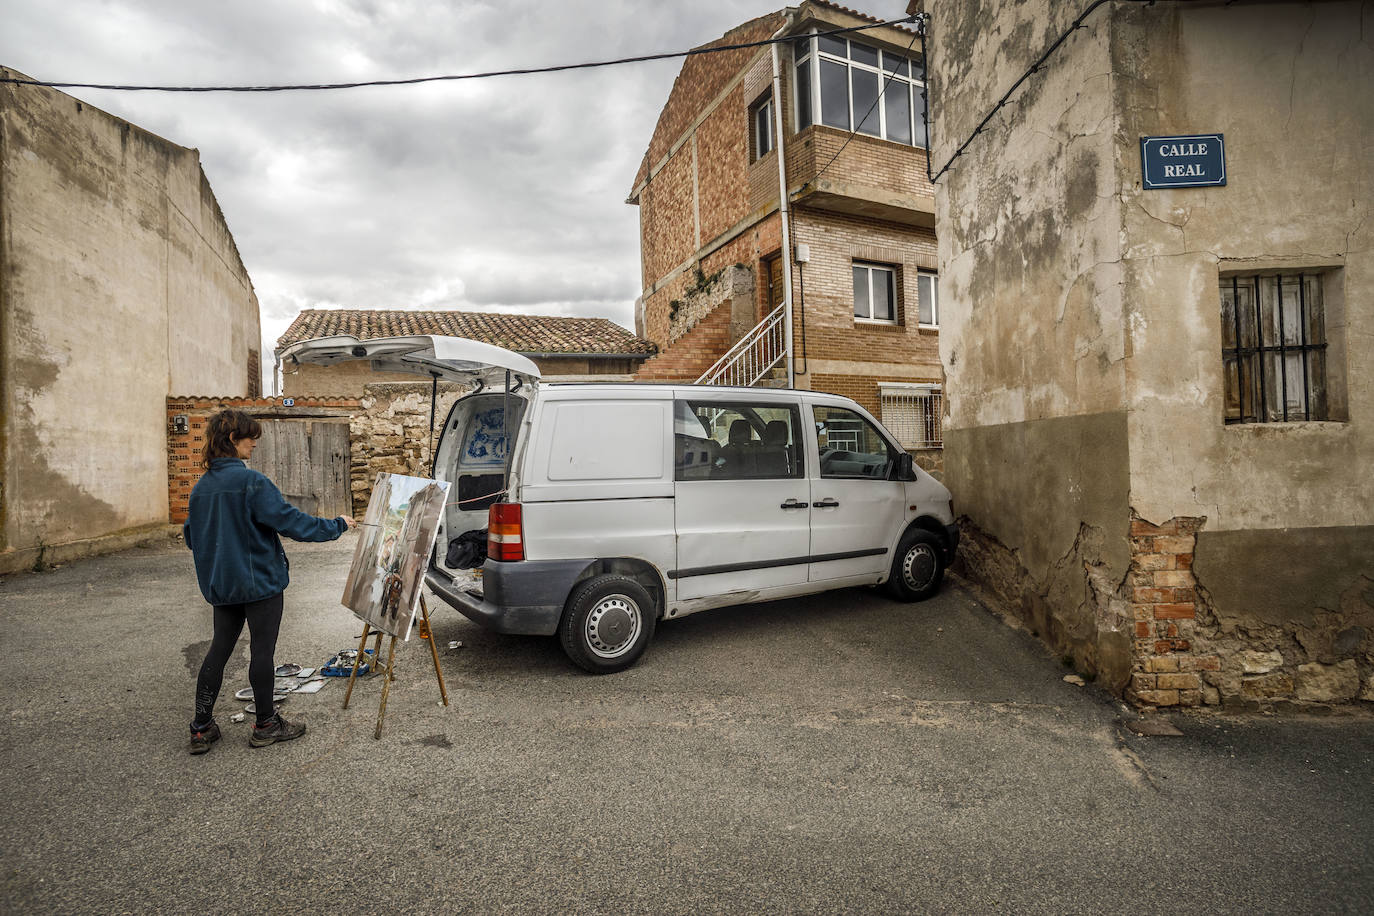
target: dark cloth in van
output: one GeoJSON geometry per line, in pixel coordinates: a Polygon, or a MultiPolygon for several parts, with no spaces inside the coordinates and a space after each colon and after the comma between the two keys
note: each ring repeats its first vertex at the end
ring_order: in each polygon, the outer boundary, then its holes
{"type": "Polygon", "coordinates": [[[475,529],[463,533],[450,540],[446,551],[445,564],[449,569],[468,569],[482,566],[487,558],[487,541],[488,533],[486,529],[475,529]]]}

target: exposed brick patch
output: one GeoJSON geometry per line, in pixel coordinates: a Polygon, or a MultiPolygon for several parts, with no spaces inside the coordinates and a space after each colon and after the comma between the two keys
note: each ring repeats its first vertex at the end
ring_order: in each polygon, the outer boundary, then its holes
{"type": "Polygon", "coordinates": [[[1214,655],[1195,655],[1194,630],[1198,611],[1197,584],[1191,571],[1197,532],[1206,524],[1204,517],[1178,517],[1157,525],[1139,517],[1133,510],[1129,533],[1132,557],[1128,580],[1131,587],[1131,610],[1134,623],[1134,647],[1135,669],[1126,696],[1138,703],[1160,706],[1194,706],[1216,701],[1217,693],[1204,691],[1202,678],[1195,672],[1220,669],[1220,659],[1214,655]]]}

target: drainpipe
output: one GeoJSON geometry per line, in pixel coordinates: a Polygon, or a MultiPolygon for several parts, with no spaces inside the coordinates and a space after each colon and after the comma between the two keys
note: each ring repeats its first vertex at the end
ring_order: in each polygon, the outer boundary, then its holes
{"type": "MultiPolygon", "coordinates": [[[[795,387],[793,346],[792,254],[790,240],[788,195],[784,151],[785,141],[778,45],[774,42],[770,45],[772,68],[773,99],[775,116],[776,149],[779,173],[779,208],[781,224],[781,241],[783,264],[784,292],[784,337],[787,372],[787,384],[789,389],[795,387]]],[[[792,23],[788,23],[775,32],[772,37],[775,41],[792,23]]]]}

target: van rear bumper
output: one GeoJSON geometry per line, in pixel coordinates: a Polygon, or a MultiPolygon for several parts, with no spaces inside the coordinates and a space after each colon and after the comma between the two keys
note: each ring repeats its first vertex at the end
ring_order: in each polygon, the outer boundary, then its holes
{"type": "Polygon", "coordinates": [[[479,596],[454,589],[449,577],[431,567],[426,574],[426,584],[435,594],[473,621],[495,632],[517,635],[552,635],[556,633],[568,595],[580,575],[593,561],[589,559],[501,562],[488,560],[483,569],[483,594],[479,596]]]}

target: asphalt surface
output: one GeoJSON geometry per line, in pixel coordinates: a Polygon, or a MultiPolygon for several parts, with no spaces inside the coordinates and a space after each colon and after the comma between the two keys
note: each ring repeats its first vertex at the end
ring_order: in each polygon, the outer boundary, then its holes
{"type": "MultiPolygon", "coordinates": [[[[0,763],[9,815],[0,824],[0,912],[104,913],[471,912],[475,913],[1368,912],[1374,891],[1374,718],[1360,712],[1317,718],[1174,715],[1183,737],[1139,737],[1120,726],[1123,708],[1097,689],[1064,683],[1064,670],[1037,641],[1000,621],[956,581],[925,604],[898,605],[867,589],[710,612],[662,624],[645,659],[624,674],[592,678],[568,663],[554,640],[491,635],[442,605],[434,618],[452,705],[442,707],[425,643],[402,644],[382,740],[372,739],[382,681],[363,680],[345,711],[342,682],[283,706],[310,729],[299,741],[252,750],[231,691],[246,684],[246,636],[231,662],[217,715],[225,735],[207,756],[189,757],[186,743],[194,680],[210,636],[210,612],[196,589],[189,551],[172,546],[139,550],[0,581],[0,763]]],[[[339,604],[354,534],[337,544],[288,546],[294,568],[276,661],[315,666],[355,641],[361,625],[339,604]]]]}

